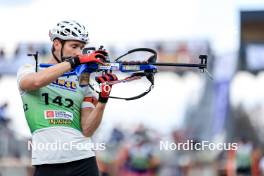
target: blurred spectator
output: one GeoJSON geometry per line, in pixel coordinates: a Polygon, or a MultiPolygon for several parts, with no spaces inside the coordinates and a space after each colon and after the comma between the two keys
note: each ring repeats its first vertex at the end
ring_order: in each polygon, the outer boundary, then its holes
{"type": "Polygon", "coordinates": [[[261,174],[260,168],[259,167],[261,158],[262,152],[261,148],[258,146],[253,146],[252,161],[252,168],[251,166],[252,172],[252,176],[260,176],[261,174]]]}
{"type": "MultiPolygon", "coordinates": [[[[162,43],[158,43],[160,44],[157,44],[156,49],[157,47],[157,53],[158,55],[157,62],[168,63],[175,63],[175,58],[176,60],[175,53],[173,53],[169,52],[164,49],[165,48],[162,43]]],[[[161,71],[176,71],[175,67],[163,66],[158,68],[160,72],[161,71]]]]}
{"type": "Polygon", "coordinates": [[[117,128],[113,128],[109,139],[106,143],[106,149],[97,153],[97,160],[98,166],[102,176],[109,176],[116,175],[117,170],[116,169],[116,157],[119,150],[122,142],[124,138],[124,134],[123,133],[120,129],[116,127],[117,128]]]}
{"type": "Polygon", "coordinates": [[[9,124],[10,120],[7,114],[8,103],[6,102],[5,102],[1,105],[0,106],[0,157],[14,157],[18,158],[19,156],[19,146],[18,148],[16,144],[17,142],[14,132],[8,127],[8,122],[9,124]]]}
{"type": "Polygon", "coordinates": [[[156,154],[154,150],[153,142],[152,144],[145,128],[140,128],[133,134],[132,139],[133,140],[130,144],[125,146],[121,149],[119,154],[118,157],[118,166],[120,169],[119,175],[122,176],[153,176],[157,174],[157,170],[159,167],[160,163],[159,159],[156,155],[156,154]]]}
{"type": "Polygon", "coordinates": [[[9,117],[8,119],[7,114],[6,110],[7,112],[8,103],[6,102],[4,103],[0,106],[0,125],[6,125],[9,121],[9,117]]]}
{"type": "Polygon", "coordinates": [[[253,142],[249,140],[244,137],[243,137],[237,141],[238,146],[237,144],[237,150],[231,150],[227,151],[228,156],[227,157],[227,176],[236,176],[234,175],[241,176],[259,176],[261,172],[262,165],[260,160],[261,156],[261,149],[253,145],[253,142]]]}
{"type": "Polygon", "coordinates": [[[6,55],[4,49],[5,48],[0,48],[0,60],[5,59],[6,55]]]}
{"type": "MultiPolygon", "coordinates": [[[[242,137],[242,138],[238,140],[238,146],[237,150],[230,151],[229,158],[229,162],[228,160],[229,166],[232,166],[233,164],[231,163],[234,163],[234,167],[235,173],[236,171],[237,176],[258,176],[259,174],[259,165],[260,151],[258,148],[254,148],[253,143],[249,140],[244,137],[242,137]]],[[[231,170],[229,170],[228,173],[231,173],[227,175],[233,175],[231,170]]],[[[232,169],[232,167],[228,167],[231,169],[232,169]]]]}
{"type": "MultiPolygon", "coordinates": [[[[188,47],[188,44],[185,42],[180,42],[176,49],[175,58],[175,62],[180,63],[194,63],[191,53],[191,52],[188,47]]],[[[182,68],[177,68],[177,72],[182,75],[184,71],[188,70],[192,70],[192,68],[188,68],[184,67],[182,68]]]]}
{"type": "Polygon", "coordinates": [[[263,155],[260,161],[259,165],[261,176],[264,176],[264,155],[263,155]]]}
{"type": "Polygon", "coordinates": [[[27,53],[31,53],[29,54],[35,53],[35,49],[33,44],[28,44],[27,49],[27,53]]]}
{"type": "Polygon", "coordinates": [[[191,50],[190,52],[188,46],[186,42],[182,42],[180,43],[179,44],[176,49],[176,61],[180,63],[192,63],[192,61],[191,50]]]}
{"type": "Polygon", "coordinates": [[[45,45],[41,45],[40,50],[40,56],[43,56],[44,57],[48,55],[49,53],[49,52],[45,47],[45,45]]]}
{"type": "Polygon", "coordinates": [[[236,152],[236,171],[238,175],[251,175],[251,163],[252,165],[251,155],[253,150],[253,146],[252,143],[245,138],[241,138],[241,139],[238,143],[238,148],[236,152]]]}
{"type": "MultiPolygon", "coordinates": [[[[183,176],[187,175],[189,166],[191,161],[191,156],[188,151],[184,151],[180,149],[172,150],[168,149],[170,150],[163,151],[161,158],[161,166],[160,173],[158,173],[162,176],[183,176]]],[[[177,144],[182,143],[186,141],[186,138],[184,132],[181,130],[176,130],[172,132],[172,143],[177,144]]]]}
{"type": "Polygon", "coordinates": [[[18,58],[20,54],[20,47],[19,43],[16,47],[15,51],[14,52],[14,59],[18,58]]]}
{"type": "MultiPolygon", "coordinates": [[[[4,48],[0,48],[0,65],[1,65],[5,63],[6,54],[4,50],[4,48]]],[[[0,72],[0,80],[2,75],[0,72]]]]}

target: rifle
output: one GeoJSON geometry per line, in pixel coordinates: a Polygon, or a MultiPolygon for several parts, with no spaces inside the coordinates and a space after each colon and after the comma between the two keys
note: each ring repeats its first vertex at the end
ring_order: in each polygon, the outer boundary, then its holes
{"type": "MultiPolygon", "coordinates": [[[[65,73],[63,76],[77,75],[79,78],[83,73],[87,73],[100,72],[105,73],[109,72],[116,71],[127,73],[132,73],[130,76],[120,80],[107,82],[107,84],[111,85],[119,83],[123,83],[139,79],[145,76],[151,84],[147,90],[140,94],[136,96],[125,98],[123,97],[109,96],[109,98],[118,99],[129,100],[133,100],[138,99],[146,95],[151,91],[154,86],[154,76],[158,71],[158,66],[181,67],[185,67],[198,68],[202,73],[206,72],[212,80],[212,77],[207,70],[207,55],[199,55],[200,63],[195,64],[185,63],[162,63],[156,62],[157,58],[157,52],[150,48],[137,48],[131,50],[115,59],[114,62],[110,62],[109,58],[104,61],[104,65],[99,65],[101,64],[95,63],[83,64],[75,68],[73,71],[65,73]],[[120,61],[128,55],[137,52],[145,52],[150,54],[146,60],[142,62],[136,61],[120,61]]],[[[84,54],[88,54],[92,51],[94,51],[97,49],[93,47],[85,48],[83,51],[84,54]]],[[[96,92],[100,93],[89,83],[89,87],[96,92]]],[[[47,67],[51,66],[51,64],[41,64],[42,67],[47,67]]],[[[100,46],[99,50],[103,50],[103,46],[100,46]]],[[[36,60],[36,55],[33,55],[36,60]]]]}

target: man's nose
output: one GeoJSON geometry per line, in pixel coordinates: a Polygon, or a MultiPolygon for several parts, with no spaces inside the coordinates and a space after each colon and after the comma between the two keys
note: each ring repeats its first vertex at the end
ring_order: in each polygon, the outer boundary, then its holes
{"type": "Polygon", "coordinates": [[[81,55],[82,54],[82,50],[81,49],[77,49],[74,54],[75,55],[81,55]]]}

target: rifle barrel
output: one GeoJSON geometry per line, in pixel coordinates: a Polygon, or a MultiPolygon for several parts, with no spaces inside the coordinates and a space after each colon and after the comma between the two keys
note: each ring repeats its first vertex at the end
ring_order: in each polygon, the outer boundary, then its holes
{"type": "Polygon", "coordinates": [[[151,65],[160,66],[172,66],[187,67],[193,67],[206,68],[206,64],[196,64],[182,63],[154,63],[151,65]]]}

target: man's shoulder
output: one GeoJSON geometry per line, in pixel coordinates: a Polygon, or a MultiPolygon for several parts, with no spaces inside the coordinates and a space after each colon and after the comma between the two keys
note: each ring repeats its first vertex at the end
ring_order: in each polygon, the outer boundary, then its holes
{"type": "Polygon", "coordinates": [[[26,68],[26,70],[30,69],[34,69],[35,66],[32,64],[24,64],[20,66],[18,70],[18,71],[25,70],[26,68]]]}
{"type": "Polygon", "coordinates": [[[23,64],[25,65],[21,65],[18,70],[17,73],[17,75],[20,75],[25,73],[34,72],[34,65],[32,64],[23,64]]]}

